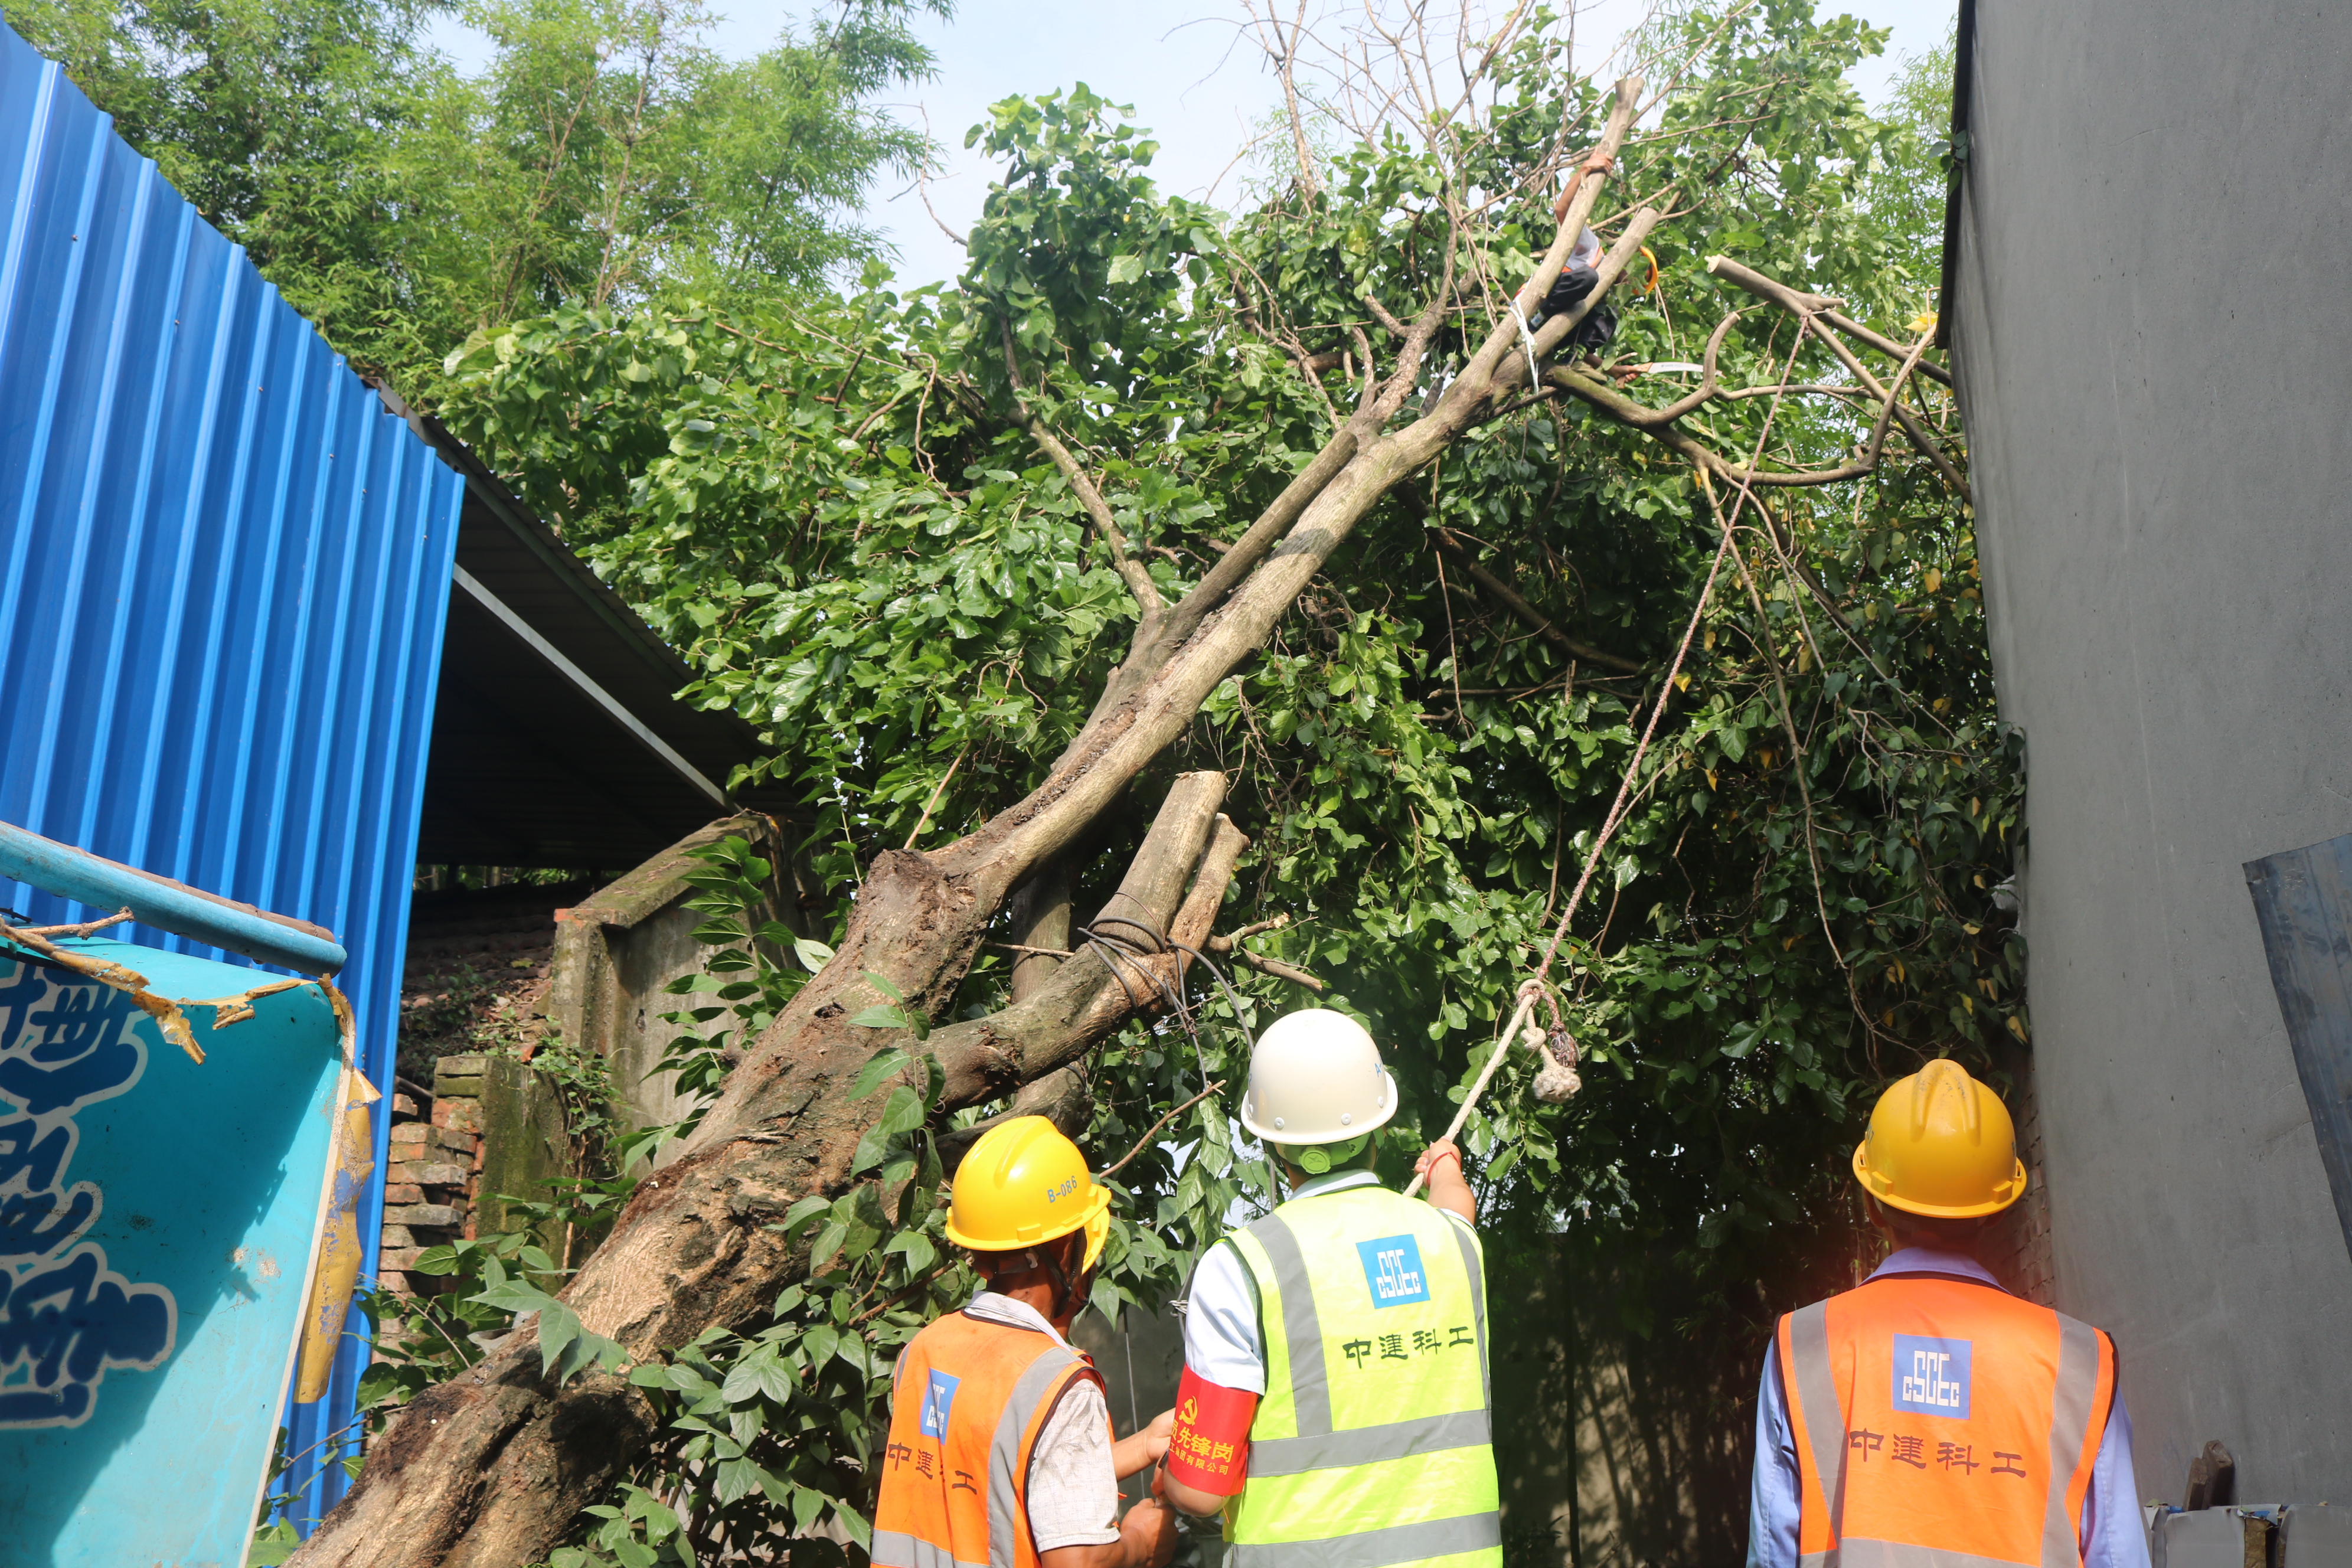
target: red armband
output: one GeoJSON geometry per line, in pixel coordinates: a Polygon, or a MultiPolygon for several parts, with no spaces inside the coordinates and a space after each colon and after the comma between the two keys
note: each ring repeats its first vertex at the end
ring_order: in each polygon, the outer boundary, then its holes
{"type": "Polygon", "coordinates": [[[1187,1366],[1181,1376],[1176,1400],[1174,1422],[1164,1463],[1171,1477],[1198,1490],[1224,1498],[1241,1493],[1245,1483],[1248,1436],[1260,1395],[1222,1386],[1201,1378],[1187,1366]]]}

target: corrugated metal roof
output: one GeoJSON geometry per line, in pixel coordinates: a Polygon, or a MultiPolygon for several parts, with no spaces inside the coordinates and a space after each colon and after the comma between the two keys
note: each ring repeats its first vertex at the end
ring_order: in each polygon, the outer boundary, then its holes
{"type": "MultiPolygon", "coordinates": [[[[243,252],[205,224],[54,66],[0,26],[0,819],[193,886],[330,927],[352,954],[339,982],[354,1005],[365,1068],[390,1089],[406,908],[462,483],[260,278],[243,252]]],[[[351,1409],[361,1355],[352,1343],[324,1402],[298,1409],[289,1447],[322,1470],[301,1511],[320,1512],[345,1487],[331,1433],[351,1409]]],[[[60,900],[0,882],[0,897],[39,919],[74,918],[60,900]]],[[[135,929],[129,941],[216,957],[186,939],[135,929]]]]}

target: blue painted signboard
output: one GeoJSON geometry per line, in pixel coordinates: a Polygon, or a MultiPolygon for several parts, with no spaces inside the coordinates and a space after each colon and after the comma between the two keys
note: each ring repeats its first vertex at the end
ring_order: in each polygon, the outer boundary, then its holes
{"type": "Polygon", "coordinates": [[[0,941],[0,1563],[73,1568],[235,1566],[245,1561],[308,1296],[340,1127],[348,1016],[323,981],[282,982],[251,969],[94,938],[53,942],[49,953],[0,941]]]}

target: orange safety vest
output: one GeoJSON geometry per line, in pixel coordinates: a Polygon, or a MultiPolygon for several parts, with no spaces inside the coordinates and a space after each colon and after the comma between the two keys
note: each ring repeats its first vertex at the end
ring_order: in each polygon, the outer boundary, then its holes
{"type": "Polygon", "coordinates": [[[2079,1539],[2083,1508],[2114,1395],[2115,1351],[2105,1333],[1988,1285],[1938,1276],[1888,1276],[1783,1317],[1776,1344],[1801,1471],[1800,1559],[1807,1568],[1948,1568],[1955,1562],[2082,1568],[2079,1539]]]}
{"type": "Polygon", "coordinates": [[[1035,1441],[1062,1396],[1079,1381],[1101,1382],[1088,1360],[1041,1331],[982,1321],[959,1310],[929,1325],[904,1348],[895,1371],[892,1413],[871,1547],[874,1568],[1037,1568],[1040,1560],[1028,1521],[1025,1497],[1035,1441]]]}

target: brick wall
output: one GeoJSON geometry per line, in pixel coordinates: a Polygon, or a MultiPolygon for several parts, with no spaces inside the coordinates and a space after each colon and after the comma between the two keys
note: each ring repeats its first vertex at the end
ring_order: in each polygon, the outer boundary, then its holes
{"type": "Polygon", "coordinates": [[[421,1250],[476,1235],[474,1217],[484,1153],[483,1121],[479,1095],[481,1058],[443,1058],[427,1115],[413,1095],[395,1094],[378,1276],[385,1286],[402,1294],[436,1293],[449,1283],[446,1278],[415,1273],[411,1268],[421,1250]]]}

